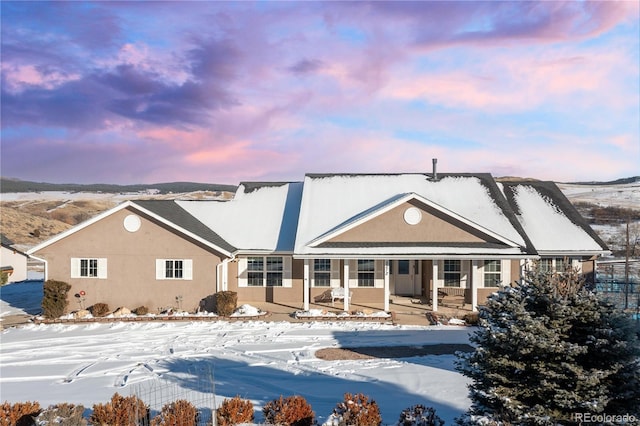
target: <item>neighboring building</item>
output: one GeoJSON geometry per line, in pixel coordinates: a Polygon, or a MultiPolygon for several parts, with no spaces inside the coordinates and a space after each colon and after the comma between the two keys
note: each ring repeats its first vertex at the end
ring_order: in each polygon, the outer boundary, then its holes
{"type": "Polygon", "coordinates": [[[0,234],[1,241],[0,256],[0,272],[8,275],[8,283],[23,281],[27,279],[27,264],[28,256],[24,253],[18,250],[13,247],[14,243],[3,234],[0,234]]]}
{"type": "Polygon", "coordinates": [[[349,311],[350,297],[359,303],[382,303],[386,311],[392,294],[425,298],[437,311],[440,294],[461,294],[474,309],[502,284],[514,283],[535,260],[547,268],[576,267],[589,279],[593,279],[595,258],[608,252],[607,247],[553,183],[536,181],[498,182],[489,174],[434,174],[307,174],[303,182],[269,183],[242,183],[231,201],[128,201],[31,249],[28,253],[46,262],[46,278],[70,282],[72,295],[84,290],[87,307],[99,301],[114,307],[147,306],[152,312],[171,305],[194,311],[202,299],[220,290],[237,291],[239,304],[264,301],[308,307],[310,302],[323,297],[336,287],[346,287],[344,309],[349,311]]]}

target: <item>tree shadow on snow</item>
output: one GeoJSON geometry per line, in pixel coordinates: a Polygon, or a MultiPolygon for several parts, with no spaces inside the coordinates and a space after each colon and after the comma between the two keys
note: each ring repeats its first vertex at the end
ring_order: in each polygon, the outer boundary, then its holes
{"type": "Polygon", "coordinates": [[[41,303],[43,296],[43,280],[28,280],[26,281],[10,283],[0,287],[0,299],[11,307],[24,312],[29,315],[39,315],[42,311],[41,303]]]}
{"type": "MultiPolygon", "coordinates": [[[[396,383],[376,379],[376,368],[391,368],[387,365],[379,366],[375,363],[365,363],[364,369],[371,369],[371,375],[359,375],[348,369],[355,365],[358,371],[363,370],[363,361],[339,362],[328,362],[324,365],[309,367],[307,362],[281,362],[265,363],[263,359],[254,363],[250,355],[240,355],[247,358],[246,362],[226,359],[223,349],[220,354],[202,358],[172,359],[162,362],[162,366],[170,371],[163,374],[163,379],[174,383],[178,386],[200,392],[213,392],[220,396],[215,405],[221,405],[223,398],[231,398],[237,395],[254,403],[256,422],[264,421],[261,409],[264,404],[281,396],[301,395],[311,404],[320,425],[330,415],[338,402],[342,401],[345,393],[361,393],[378,402],[384,425],[396,423],[402,410],[418,403],[433,407],[446,424],[450,424],[466,409],[429,396],[429,388],[439,389],[434,394],[440,393],[443,379],[448,375],[459,374],[453,372],[454,356],[442,355],[438,361],[431,360],[427,362],[424,377],[403,377],[399,370],[396,383]],[[437,374],[438,383],[432,381],[429,372],[431,368],[448,370],[437,374]],[[403,380],[410,380],[409,384],[403,384],[403,380]],[[415,384],[417,389],[407,389],[415,384]]],[[[459,392],[466,392],[466,387],[459,389],[454,386],[455,396],[459,401],[459,392]]],[[[326,363],[320,360],[313,359],[308,361],[326,363]]],[[[416,357],[416,364],[423,364],[416,357]]]]}

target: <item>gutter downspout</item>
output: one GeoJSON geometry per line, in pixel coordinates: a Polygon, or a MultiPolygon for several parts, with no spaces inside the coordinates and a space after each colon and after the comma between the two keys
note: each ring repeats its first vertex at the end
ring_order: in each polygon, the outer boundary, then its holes
{"type": "Polygon", "coordinates": [[[222,262],[217,265],[216,270],[216,292],[225,291],[228,289],[228,265],[231,261],[235,260],[235,255],[231,255],[231,257],[226,259],[222,260],[222,262]]]}

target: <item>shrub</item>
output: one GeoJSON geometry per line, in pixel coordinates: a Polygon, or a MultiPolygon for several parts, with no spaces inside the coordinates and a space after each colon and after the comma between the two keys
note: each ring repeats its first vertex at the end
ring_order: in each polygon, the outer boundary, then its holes
{"type": "Polygon", "coordinates": [[[237,293],[232,291],[223,291],[216,293],[216,311],[218,315],[223,316],[230,316],[234,311],[237,307],[237,293]]]}
{"type": "Polygon", "coordinates": [[[84,408],[82,405],[77,405],[65,403],[50,406],[39,414],[36,420],[38,425],[49,425],[72,426],[85,426],[88,424],[87,420],[83,418],[84,408]]]}
{"type": "Polygon", "coordinates": [[[11,404],[5,401],[0,407],[0,426],[26,426],[35,425],[35,418],[41,410],[38,402],[29,402],[11,404]]]}
{"type": "Polygon", "coordinates": [[[67,294],[71,287],[68,283],[60,281],[48,280],[43,284],[43,295],[42,306],[44,317],[51,319],[58,318],[64,314],[68,305],[67,294]]]}
{"type": "Polygon", "coordinates": [[[474,312],[470,313],[467,313],[464,317],[464,321],[469,325],[478,325],[479,321],[479,312],[474,312]]]}
{"type": "Polygon", "coordinates": [[[268,424],[291,426],[310,426],[314,424],[315,413],[312,410],[308,402],[301,396],[296,395],[283,398],[281,395],[279,399],[268,402],[263,408],[263,413],[268,424]]]}
{"type": "Polygon", "coordinates": [[[381,425],[382,421],[378,405],[374,400],[369,401],[369,397],[362,394],[353,395],[349,393],[345,393],[343,402],[338,403],[331,416],[338,421],[339,426],[377,426],[381,425]]]}
{"type": "Polygon", "coordinates": [[[426,407],[423,405],[420,404],[407,408],[401,412],[397,426],[444,426],[444,421],[435,414],[435,409],[431,407],[426,407]]]}
{"type": "Polygon", "coordinates": [[[238,395],[233,398],[224,400],[222,404],[216,411],[217,426],[232,426],[244,423],[251,423],[254,419],[254,407],[250,400],[243,400],[238,395]]]}
{"type": "Polygon", "coordinates": [[[91,424],[96,425],[108,426],[115,425],[133,425],[141,423],[146,425],[149,421],[149,407],[135,396],[123,397],[116,393],[112,396],[111,401],[105,404],[97,404],[93,405],[93,411],[89,420],[91,424]]]}
{"type": "Polygon", "coordinates": [[[191,402],[184,400],[177,400],[177,401],[169,403],[163,406],[161,413],[152,419],[151,426],[193,426],[197,424],[199,416],[198,410],[191,402]]]}
{"type": "Polygon", "coordinates": [[[132,311],[135,315],[144,316],[142,315],[147,315],[149,312],[148,308],[145,306],[139,306],[132,311]]]}
{"type": "Polygon", "coordinates": [[[107,315],[110,311],[109,307],[107,304],[103,303],[95,303],[90,309],[91,312],[94,317],[103,317],[107,315]]]}

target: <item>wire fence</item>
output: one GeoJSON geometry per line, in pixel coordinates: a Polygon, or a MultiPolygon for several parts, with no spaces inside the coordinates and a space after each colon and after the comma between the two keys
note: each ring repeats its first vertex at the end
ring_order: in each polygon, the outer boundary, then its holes
{"type": "MultiPolygon", "coordinates": [[[[159,377],[131,385],[130,390],[130,396],[135,396],[149,406],[150,414],[149,418],[152,419],[158,415],[166,405],[181,400],[187,401],[193,405],[198,411],[198,416],[197,421],[194,426],[216,426],[215,415],[216,400],[215,391],[215,384],[212,370],[204,374],[201,372],[197,374],[189,374],[189,379],[188,388],[178,381],[170,380],[159,377]]],[[[143,424],[138,426],[147,426],[143,424]]]]}

